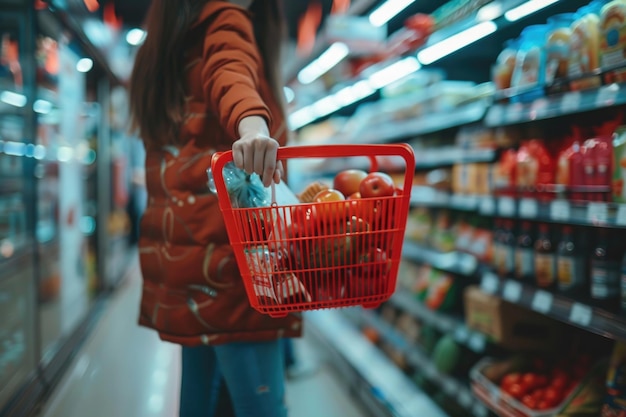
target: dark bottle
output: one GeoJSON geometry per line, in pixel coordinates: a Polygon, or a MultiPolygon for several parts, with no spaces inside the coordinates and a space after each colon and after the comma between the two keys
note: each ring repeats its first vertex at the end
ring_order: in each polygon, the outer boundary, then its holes
{"type": "Polygon", "coordinates": [[[592,253],[590,269],[590,296],[594,304],[602,308],[613,311],[619,308],[620,301],[620,294],[621,262],[620,245],[615,241],[611,241],[611,235],[607,229],[602,228],[598,230],[598,238],[592,253]]]}
{"type": "Polygon", "coordinates": [[[574,228],[568,225],[563,227],[563,233],[557,249],[557,279],[558,289],[561,293],[572,296],[577,297],[583,296],[587,287],[587,255],[574,232],[574,228]]]}
{"type": "Polygon", "coordinates": [[[550,236],[550,229],[548,224],[542,223],[539,226],[539,232],[534,245],[535,250],[534,257],[535,273],[536,285],[540,288],[550,290],[554,289],[556,286],[556,266],[555,247],[550,236]]]}
{"type": "Polygon", "coordinates": [[[524,221],[522,224],[519,236],[517,238],[517,244],[515,256],[515,277],[519,280],[527,282],[533,282],[534,278],[534,242],[532,234],[532,224],[528,221],[524,221]]]}
{"type": "Polygon", "coordinates": [[[516,239],[513,231],[514,227],[514,224],[512,220],[505,220],[503,223],[503,227],[501,231],[501,238],[500,242],[501,246],[501,264],[498,272],[501,277],[509,277],[514,275],[515,269],[515,259],[516,239]]]}
{"type": "Polygon", "coordinates": [[[621,268],[621,310],[623,315],[626,315],[626,253],[625,253],[622,259],[621,268]]]}

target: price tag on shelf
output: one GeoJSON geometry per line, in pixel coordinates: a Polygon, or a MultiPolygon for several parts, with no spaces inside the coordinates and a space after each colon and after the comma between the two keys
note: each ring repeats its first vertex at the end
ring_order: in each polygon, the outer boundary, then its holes
{"type": "Polygon", "coordinates": [[[519,282],[508,280],[505,284],[503,292],[503,298],[508,301],[513,303],[517,303],[521,299],[522,291],[522,286],[519,282]]]}
{"type": "Polygon", "coordinates": [[[581,106],[582,96],[580,92],[576,91],[574,92],[570,92],[566,93],[562,96],[561,107],[561,113],[571,113],[579,110],[581,106]]]}
{"type": "Polygon", "coordinates": [[[479,210],[481,214],[486,215],[491,215],[495,213],[496,207],[495,201],[493,198],[489,197],[485,197],[481,198],[480,203],[479,210]]]}
{"type": "Polygon", "coordinates": [[[471,336],[468,342],[468,347],[477,353],[481,353],[484,352],[486,344],[486,337],[482,333],[474,332],[471,336]]]}
{"type": "Polygon", "coordinates": [[[459,404],[462,408],[467,409],[472,406],[473,397],[470,391],[466,389],[462,389],[458,394],[458,398],[459,404]]]}
{"type": "Polygon", "coordinates": [[[494,274],[489,272],[484,274],[481,283],[481,289],[488,294],[492,294],[496,293],[499,287],[499,278],[494,274]]]}
{"type": "Polygon", "coordinates": [[[551,203],[550,208],[550,219],[557,221],[568,221],[571,216],[570,211],[571,213],[571,208],[569,202],[562,200],[556,200],[551,203]]]}
{"type": "Polygon", "coordinates": [[[577,324],[581,326],[586,327],[590,325],[592,320],[593,312],[592,308],[588,306],[578,303],[573,303],[570,312],[569,320],[573,323],[577,324]]]}
{"type": "Polygon", "coordinates": [[[499,205],[498,211],[499,215],[507,217],[511,217],[515,215],[515,200],[510,197],[500,197],[498,207],[499,205]]]}
{"type": "Polygon", "coordinates": [[[595,224],[602,223],[608,223],[608,206],[606,203],[598,202],[589,203],[587,210],[587,219],[590,223],[595,224]]]}
{"type": "Polygon", "coordinates": [[[604,86],[598,89],[595,106],[597,107],[603,107],[610,106],[614,104],[620,89],[617,84],[609,84],[611,85],[604,86]]]}
{"type": "Polygon", "coordinates": [[[616,224],[620,226],[626,226],[626,205],[621,203],[618,207],[616,217],[616,224]]]}
{"type": "Polygon", "coordinates": [[[537,290],[534,295],[531,306],[533,310],[543,314],[547,314],[551,310],[553,302],[553,296],[552,294],[542,290],[537,290]]]}
{"type": "Polygon", "coordinates": [[[448,378],[442,381],[442,387],[445,393],[446,393],[451,396],[456,396],[458,393],[459,388],[459,384],[453,379],[452,378],[448,378]]]}
{"type": "Polygon", "coordinates": [[[511,104],[507,106],[506,115],[506,121],[509,123],[514,123],[518,122],[523,119],[524,113],[524,106],[520,103],[514,103],[516,104],[511,104]]]}
{"type": "Polygon", "coordinates": [[[531,107],[530,114],[531,120],[539,119],[543,118],[547,116],[548,112],[549,101],[545,98],[541,98],[534,101],[531,107]]]}
{"type": "Polygon", "coordinates": [[[538,204],[536,200],[524,198],[520,202],[519,213],[522,218],[533,219],[537,217],[538,213],[538,204]]]}
{"type": "Polygon", "coordinates": [[[472,408],[473,415],[476,417],[487,417],[489,416],[489,412],[487,408],[482,404],[477,401],[472,408]]]}
{"type": "Polygon", "coordinates": [[[467,328],[463,325],[459,325],[456,329],[454,333],[454,337],[457,342],[461,344],[465,344],[468,340],[470,334],[467,328]]]}

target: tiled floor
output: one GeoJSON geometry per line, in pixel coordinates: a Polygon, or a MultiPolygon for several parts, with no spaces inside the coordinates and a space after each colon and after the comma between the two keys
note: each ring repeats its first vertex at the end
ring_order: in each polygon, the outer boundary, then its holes
{"type": "MultiPolygon", "coordinates": [[[[109,303],[94,332],[87,341],[42,413],[43,417],[177,417],[179,377],[179,350],[177,346],[161,342],[154,332],[138,327],[136,321],[140,284],[137,271],[115,295],[109,303]]],[[[297,352],[307,358],[316,358],[319,362],[319,370],[314,375],[289,382],[287,388],[290,417],[365,417],[365,412],[352,402],[344,386],[339,383],[306,338],[296,343],[297,352]]]]}

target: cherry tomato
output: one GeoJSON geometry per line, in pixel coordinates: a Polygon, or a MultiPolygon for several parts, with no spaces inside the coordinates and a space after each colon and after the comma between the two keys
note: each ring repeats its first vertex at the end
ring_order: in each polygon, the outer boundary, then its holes
{"type": "Polygon", "coordinates": [[[536,401],[537,403],[542,400],[544,399],[545,394],[545,390],[543,389],[537,389],[532,392],[532,396],[536,401]]]}
{"type": "Polygon", "coordinates": [[[569,379],[567,376],[563,375],[558,375],[553,378],[551,383],[550,385],[557,390],[561,391],[565,389],[569,383],[569,379]]]}
{"type": "Polygon", "coordinates": [[[542,400],[538,402],[536,409],[539,410],[547,410],[553,407],[545,400],[542,400]]]}
{"type": "Polygon", "coordinates": [[[518,383],[520,383],[522,377],[520,373],[510,373],[503,377],[501,383],[501,388],[505,389],[510,387],[512,385],[518,383]]]}
{"type": "Polygon", "coordinates": [[[523,374],[521,384],[526,387],[527,391],[529,391],[533,389],[538,387],[538,375],[530,372],[528,373],[523,374]]]}
{"type": "Polygon", "coordinates": [[[522,384],[518,383],[516,383],[511,385],[508,389],[508,393],[515,398],[519,400],[521,400],[525,394],[526,392],[525,388],[522,384]]]}
{"type": "Polygon", "coordinates": [[[530,395],[525,395],[522,400],[522,403],[527,407],[531,409],[535,409],[537,406],[537,400],[535,399],[530,395]]]}
{"type": "Polygon", "coordinates": [[[557,405],[562,401],[563,397],[563,392],[553,387],[548,387],[545,391],[545,401],[552,407],[556,406],[557,405]]]}

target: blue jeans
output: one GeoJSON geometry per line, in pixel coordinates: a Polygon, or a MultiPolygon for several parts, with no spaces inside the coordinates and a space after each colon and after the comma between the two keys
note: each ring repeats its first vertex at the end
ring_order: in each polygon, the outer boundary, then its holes
{"type": "Polygon", "coordinates": [[[182,347],[182,374],[180,412],[180,417],[222,417],[216,414],[217,403],[220,396],[220,383],[222,377],[230,393],[234,410],[237,417],[288,417],[285,402],[284,367],[284,352],[280,340],[269,342],[245,343],[234,343],[218,346],[182,347]]]}

